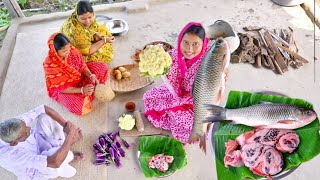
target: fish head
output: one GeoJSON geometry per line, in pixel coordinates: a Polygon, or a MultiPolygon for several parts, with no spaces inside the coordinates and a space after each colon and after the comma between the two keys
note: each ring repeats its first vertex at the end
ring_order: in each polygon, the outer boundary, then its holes
{"type": "Polygon", "coordinates": [[[210,52],[216,56],[221,57],[217,59],[221,59],[223,62],[224,72],[226,71],[228,67],[230,62],[230,58],[231,54],[229,46],[227,42],[224,38],[220,37],[221,38],[216,39],[211,46],[209,50],[210,52]]]}
{"type": "Polygon", "coordinates": [[[299,120],[306,124],[308,124],[315,120],[317,117],[317,115],[315,111],[311,110],[307,110],[303,109],[305,110],[301,110],[301,114],[299,120]]]}

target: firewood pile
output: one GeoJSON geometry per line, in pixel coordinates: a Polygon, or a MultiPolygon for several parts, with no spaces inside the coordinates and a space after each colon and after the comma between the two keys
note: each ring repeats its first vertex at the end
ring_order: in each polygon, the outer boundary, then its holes
{"type": "Polygon", "coordinates": [[[238,49],[232,54],[231,59],[231,63],[236,63],[245,62],[253,64],[258,68],[263,66],[272,70],[277,73],[282,74],[288,71],[288,67],[291,66],[296,69],[300,67],[305,63],[309,62],[304,58],[298,54],[298,48],[294,39],[293,31],[291,28],[285,29],[275,29],[271,31],[263,27],[257,27],[249,26],[242,28],[249,33],[238,33],[240,40],[240,45],[238,49]]]}

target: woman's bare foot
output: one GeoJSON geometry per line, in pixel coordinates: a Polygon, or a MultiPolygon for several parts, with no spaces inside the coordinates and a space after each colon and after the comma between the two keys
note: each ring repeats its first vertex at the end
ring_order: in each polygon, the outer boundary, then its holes
{"type": "Polygon", "coordinates": [[[69,163],[72,163],[80,161],[85,159],[84,154],[80,152],[74,152],[74,157],[72,161],[69,163]]]}

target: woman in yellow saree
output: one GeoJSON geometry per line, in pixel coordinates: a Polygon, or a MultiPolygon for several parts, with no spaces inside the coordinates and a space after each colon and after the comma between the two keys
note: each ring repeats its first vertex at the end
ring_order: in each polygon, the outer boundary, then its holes
{"type": "Polygon", "coordinates": [[[99,25],[96,20],[91,4],[87,1],[79,1],[76,6],[74,11],[72,14],[63,25],[61,29],[61,32],[66,35],[70,40],[72,45],[78,49],[82,53],[83,59],[87,62],[95,62],[99,61],[102,62],[109,63],[113,57],[113,51],[112,44],[115,39],[109,31],[104,25],[99,25]]]}

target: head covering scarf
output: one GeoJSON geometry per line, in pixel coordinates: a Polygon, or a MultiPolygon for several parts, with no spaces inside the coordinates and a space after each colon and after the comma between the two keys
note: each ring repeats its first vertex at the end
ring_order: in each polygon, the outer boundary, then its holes
{"type": "MultiPolygon", "coordinates": [[[[107,28],[103,25],[99,25],[96,20],[94,12],[93,15],[93,20],[90,26],[88,27],[85,26],[78,20],[79,16],[77,12],[79,2],[78,2],[72,14],[66,21],[63,25],[61,29],[61,32],[65,34],[70,40],[71,44],[77,48],[81,53],[82,54],[88,54],[90,50],[91,46],[94,41],[94,34],[97,33],[101,35],[102,36],[108,37],[112,36],[112,35],[107,28]]],[[[103,61],[107,63],[113,58],[113,49],[111,43],[108,43],[104,45],[98,51],[91,55],[87,56],[83,56],[84,60],[87,62],[92,62],[103,61]]]]}
{"type": "MultiPolygon", "coordinates": [[[[186,60],[183,55],[181,49],[181,43],[185,32],[193,25],[202,27],[202,25],[200,23],[196,22],[190,22],[183,28],[178,37],[177,52],[178,50],[178,65],[180,72],[180,74],[178,78],[179,82],[179,86],[181,87],[182,82],[186,74],[188,68],[194,64],[196,62],[202,57],[204,56],[207,50],[209,38],[205,36],[203,43],[201,52],[196,56],[193,58],[186,61],[186,60]]],[[[178,89],[180,89],[178,93],[178,95],[181,95],[181,88],[178,89]]]]}
{"type": "MultiPolygon", "coordinates": [[[[43,64],[44,67],[46,83],[48,95],[51,97],[55,91],[61,91],[68,87],[73,86],[80,82],[81,78],[81,73],[75,69],[75,68],[68,64],[67,59],[63,60],[57,53],[54,47],[54,40],[55,36],[59,33],[55,33],[50,36],[50,37],[48,41],[49,51],[47,56],[43,64]]],[[[76,53],[80,53],[72,46],[71,45],[70,54],[76,53]]],[[[82,69],[86,66],[84,66],[80,69],[82,69]]],[[[70,55],[67,57],[71,57],[70,55]]]]}

